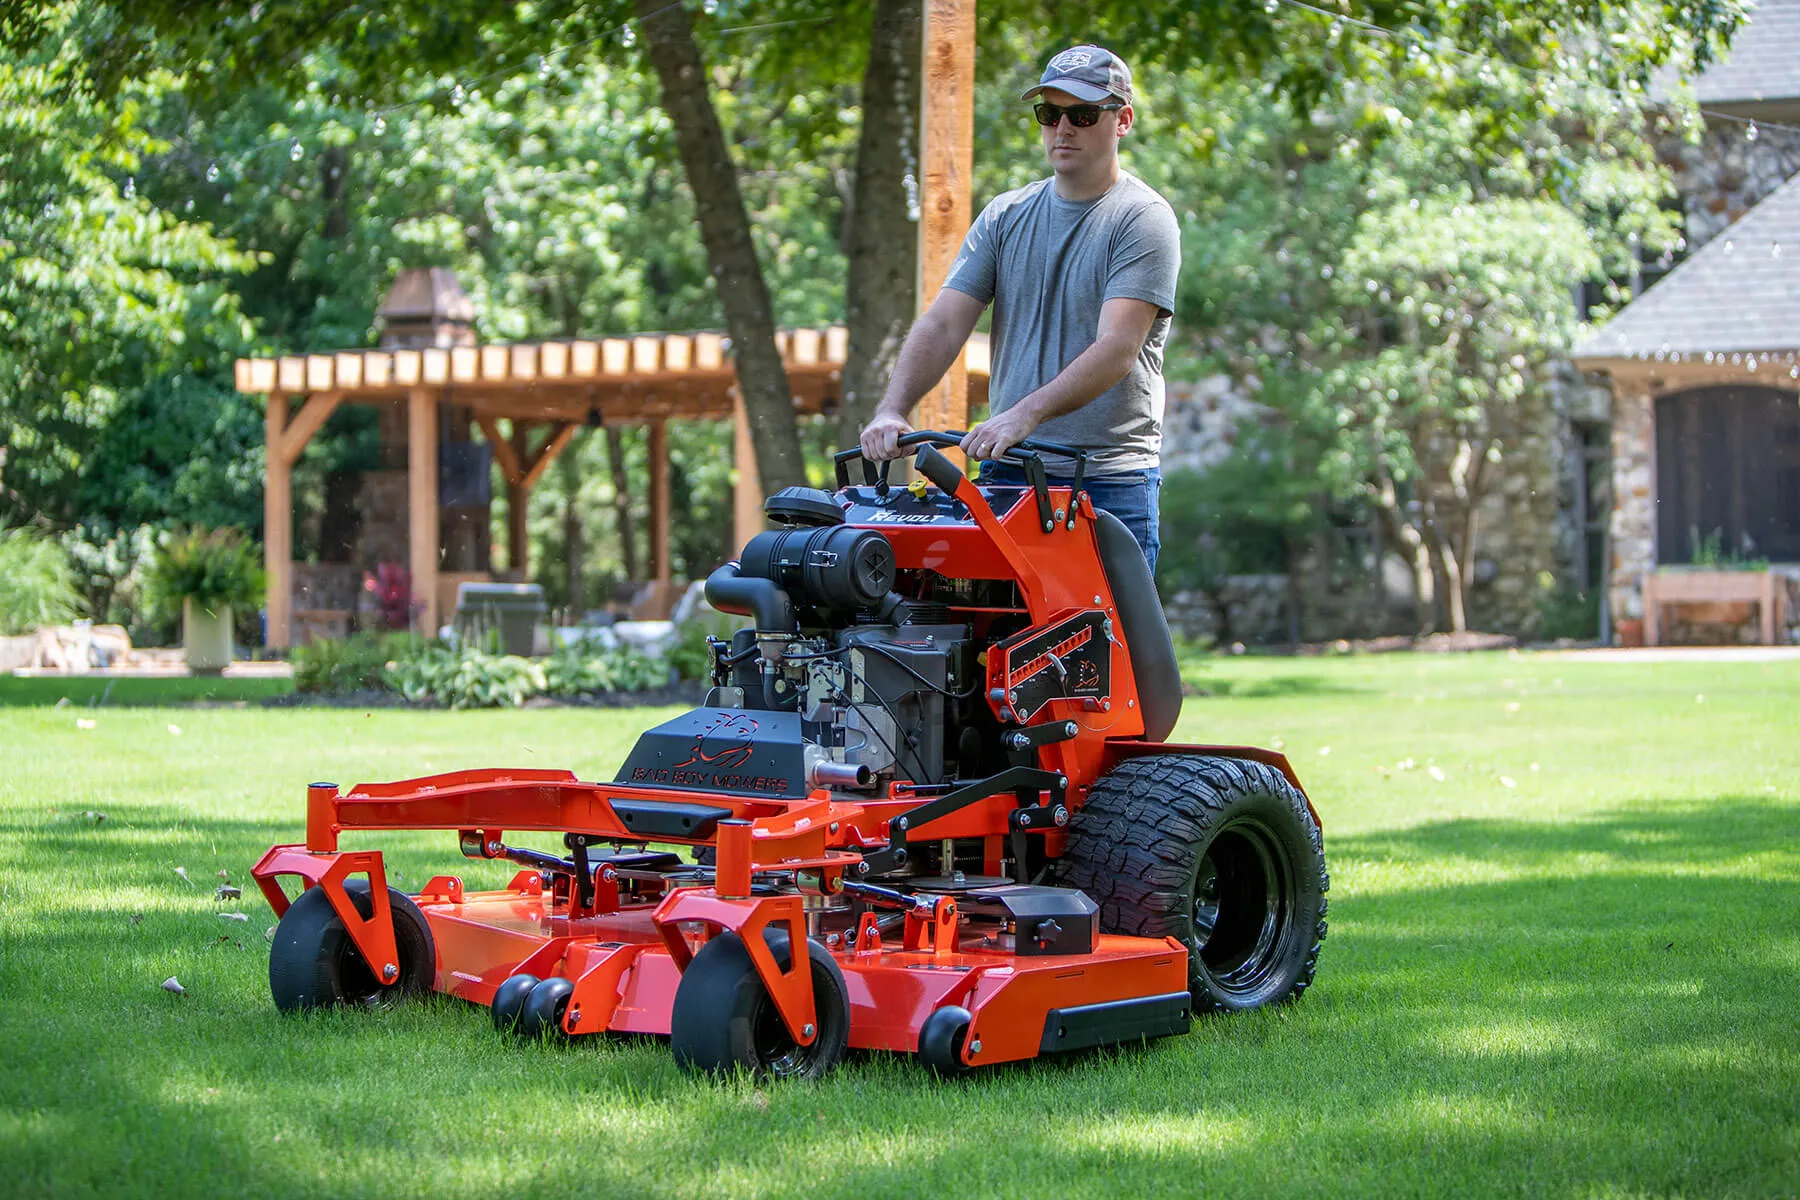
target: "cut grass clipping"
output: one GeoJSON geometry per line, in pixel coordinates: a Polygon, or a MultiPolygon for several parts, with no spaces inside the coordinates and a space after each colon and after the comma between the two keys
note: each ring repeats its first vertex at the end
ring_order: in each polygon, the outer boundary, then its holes
{"type": "MultiPolygon", "coordinates": [[[[442,999],[391,1012],[279,1017],[266,991],[268,910],[247,870],[270,843],[301,839],[307,781],[359,782],[477,766],[561,767],[608,779],[639,731],[664,713],[564,710],[486,713],[208,708],[6,707],[0,722],[0,1196],[735,1196],[1430,1195],[1673,1196],[1791,1195],[1800,1184],[1800,740],[1800,664],[1595,664],[1547,655],[1209,662],[1173,740],[1282,746],[1321,810],[1332,874],[1331,925],[1315,987],[1293,1008],[1198,1022],[1191,1035],[938,1082],[901,1057],[855,1055],[823,1085],[762,1087],[684,1078],[656,1040],[587,1039],[565,1048],[497,1036],[485,1010],[442,999]]],[[[464,862],[450,834],[384,836],[398,885],[414,890],[440,870],[492,887],[513,869],[464,862]]]]}

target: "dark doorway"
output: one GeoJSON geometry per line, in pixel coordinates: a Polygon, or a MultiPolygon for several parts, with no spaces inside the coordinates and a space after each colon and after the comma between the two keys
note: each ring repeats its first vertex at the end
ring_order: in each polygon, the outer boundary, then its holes
{"type": "Polygon", "coordinates": [[[1760,559],[1781,562],[1800,561],[1800,404],[1796,392],[1764,387],[1714,387],[1688,390],[1659,397],[1656,402],[1658,561],[1672,565],[1718,558],[1726,561],[1760,559]]]}

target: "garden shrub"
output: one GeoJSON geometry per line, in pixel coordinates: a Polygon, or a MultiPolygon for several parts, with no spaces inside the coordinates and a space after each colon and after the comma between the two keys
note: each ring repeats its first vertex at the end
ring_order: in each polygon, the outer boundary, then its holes
{"type": "Polygon", "coordinates": [[[69,560],[59,545],[26,529],[0,527],[0,637],[25,634],[40,624],[59,624],[72,620],[83,608],[69,560]]]}
{"type": "Polygon", "coordinates": [[[403,659],[413,650],[424,645],[423,640],[411,634],[359,632],[343,639],[322,639],[294,648],[291,654],[296,690],[307,693],[332,694],[388,688],[387,664],[403,659]]]}
{"type": "Polygon", "coordinates": [[[429,642],[389,664],[386,674],[390,685],[412,702],[436,702],[453,709],[511,706],[518,707],[531,697],[544,692],[548,684],[542,662],[514,655],[493,654],[470,645],[452,646],[443,642],[429,642]]]}

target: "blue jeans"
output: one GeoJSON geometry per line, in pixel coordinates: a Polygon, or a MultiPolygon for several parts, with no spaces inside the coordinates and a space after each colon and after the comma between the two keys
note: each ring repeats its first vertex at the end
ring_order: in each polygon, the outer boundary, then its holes
{"type": "MultiPolygon", "coordinates": [[[[1162,478],[1159,468],[1148,468],[1143,470],[1084,476],[1082,487],[1096,508],[1110,512],[1124,524],[1138,542],[1154,576],[1160,546],[1159,529],[1159,501],[1162,478]]],[[[1028,482],[1022,469],[1011,463],[984,461],[979,468],[978,483],[1025,487],[1028,482]]],[[[1051,486],[1068,486],[1073,478],[1050,475],[1051,486]]]]}

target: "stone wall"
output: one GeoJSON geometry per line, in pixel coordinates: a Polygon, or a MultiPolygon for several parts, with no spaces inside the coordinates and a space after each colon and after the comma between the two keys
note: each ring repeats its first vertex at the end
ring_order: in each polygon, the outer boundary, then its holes
{"type": "Polygon", "coordinates": [[[1625,378],[1615,381],[1611,437],[1613,500],[1609,526],[1610,558],[1608,565],[1609,603],[1613,626],[1618,640],[1633,641],[1633,630],[1640,639],[1643,610],[1643,580],[1656,566],[1655,446],[1653,401],[1648,386],[1625,378]]]}
{"type": "MultiPolygon", "coordinates": [[[[1574,498],[1581,466],[1575,424],[1605,425],[1610,392],[1562,360],[1548,366],[1543,388],[1531,400],[1506,413],[1500,434],[1506,448],[1502,478],[1493,484],[1477,518],[1477,551],[1468,603],[1472,628],[1528,635],[1534,630],[1546,583],[1569,578],[1584,547],[1574,498]]],[[[1415,623],[1407,568],[1391,554],[1362,581],[1334,578],[1331,564],[1316,552],[1301,566],[1309,584],[1300,622],[1302,638],[1320,640],[1410,632],[1415,623]]],[[[1263,418],[1255,384],[1216,374],[1197,381],[1169,383],[1164,426],[1163,470],[1205,470],[1230,455],[1240,425],[1263,418]]],[[[1215,637],[1223,616],[1233,638],[1249,642],[1286,640],[1289,631],[1283,576],[1234,577],[1221,597],[1190,595],[1169,598],[1171,623],[1190,636],[1215,637]]]]}
{"type": "Polygon", "coordinates": [[[1741,122],[1709,121],[1700,142],[1693,145],[1677,137],[1667,138],[1658,145],[1659,156],[1670,167],[1677,191],[1682,196],[1686,227],[1686,253],[1691,253],[1722,232],[1800,170],[1800,138],[1774,130],[1753,140],[1747,136],[1749,127],[1741,122]]]}

